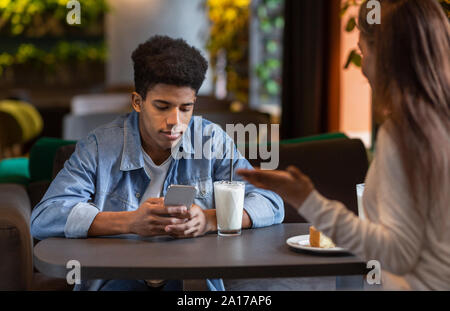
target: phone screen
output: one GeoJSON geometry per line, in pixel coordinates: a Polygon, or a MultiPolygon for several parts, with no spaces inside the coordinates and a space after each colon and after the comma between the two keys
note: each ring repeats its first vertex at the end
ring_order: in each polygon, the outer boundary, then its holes
{"type": "Polygon", "coordinates": [[[164,200],[164,206],[185,206],[189,209],[193,203],[195,197],[196,189],[194,186],[186,185],[171,185],[169,187],[164,200]]]}

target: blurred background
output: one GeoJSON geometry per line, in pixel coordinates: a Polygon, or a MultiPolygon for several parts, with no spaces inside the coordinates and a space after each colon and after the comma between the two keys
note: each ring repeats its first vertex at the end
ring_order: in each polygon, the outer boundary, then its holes
{"type": "MultiPolygon", "coordinates": [[[[96,128],[131,110],[131,93],[134,89],[131,53],[141,43],[157,34],[183,39],[200,50],[209,62],[209,69],[193,112],[219,124],[280,125],[279,168],[294,164],[312,179],[319,192],[328,198],[342,202],[358,215],[356,187],[364,182],[373,151],[378,123],[373,121],[371,106],[372,95],[367,81],[361,73],[361,59],[357,46],[356,18],[361,0],[33,0],[0,0],[0,289],[71,290],[64,279],[56,279],[37,272],[33,265],[32,247],[37,241],[30,236],[30,214],[75,148],[74,143],[96,128]]],[[[334,289],[336,281],[333,277],[328,283],[322,279],[297,282],[300,289],[334,289]]],[[[285,202],[285,223],[305,222],[296,209],[285,202]]],[[[256,138],[244,137],[244,143],[264,143],[271,134],[269,125],[266,131],[262,126],[256,138]]],[[[271,280],[252,287],[264,290],[279,287],[271,280]]],[[[227,288],[243,289],[246,285],[227,283],[227,288]]],[[[440,0],[449,15],[450,0],[440,0]]],[[[250,161],[257,167],[263,159],[261,153],[259,158],[250,161]]]]}
{"type": "Polygon", "coordinates": [[[130,110],[130,94],[133,90],[133,76],[131,54],[138,44],[157,34],[180,37],[200,49],[209,61],[210,65],[206,80],[201,88],[196,113],[222,125],[229,123],[281,123],[281,139],[289,139],[332,132],[342,132],[348,136],[361,138],[367,147],[371,147],[375,125],[372,121],[370,88],[361,73],[355,24],[358,0],[95,0],[79,0],[80,24],[68,24],[68,18],[73,8],[67,0],[0,0],[0,158],[26,156],[34,143],[43,136],[69,140],[78,140],[94,128],[113,119],[119,114],[130,110]]]}

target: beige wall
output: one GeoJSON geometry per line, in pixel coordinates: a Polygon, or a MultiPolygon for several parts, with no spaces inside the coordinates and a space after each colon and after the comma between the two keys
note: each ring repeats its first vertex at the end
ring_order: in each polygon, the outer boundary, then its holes
{"type": "Polygon", "coordinates": [[[351,49],[357,48],[358,36],[358,32],[356,29],[351,33],[346,33],[345,28],[349,14],[357,14],[357,7],[344,16],[342,21],[341,30],[341,83],[340,118],[340,130],[352,137],[357,137],[362,138],[366,145],[370,144],[371,120],[371,107],[370,103],[371,99],[369,84],[359,68],[351,64],[348,69],[343,69],[351,49]]]}
{"type": "MultiPolygon", "coordinates": [[[[182,38],[201,51],[208,60],[208,54],[205,47],[208,36],[208,21],[205,12],[202,8],[202,0],[107,0],[113,9],[106,15],[106,39],[110,53],[106,69],[108,85],[133,84],[133,71],[131,57],[132,51],[140,44],[155,34],[166,35],[176,38],[182,38]]],[[[212,75],[208,69],[207,77],[199,93],[206,94],[212,93],[212,75]]]]}

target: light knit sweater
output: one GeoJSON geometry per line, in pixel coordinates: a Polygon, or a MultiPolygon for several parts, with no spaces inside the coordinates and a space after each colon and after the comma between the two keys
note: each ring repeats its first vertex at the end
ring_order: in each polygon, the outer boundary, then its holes
{"type": "MultiPolygon", "coordinates": [[[[412,199],[398,149],[396,145],[383,126],[378,134],[376,155],[366,177],[363,204],[366,220],[361,220],[351,212],[340,202],[328,200],[314,190],[298,210],[298,212],[339,246],[347,249],[365,261],[374,259],[380,262],[382,271],[381,275],[383,289],[390,290],[450,290],[450,219],[446,218],[446,230],[439,241],[437,229],[430,220],[423,219],[412,207],[412,199]]],[[[450,192],[450,185],[441,185],[450,192]]]]}

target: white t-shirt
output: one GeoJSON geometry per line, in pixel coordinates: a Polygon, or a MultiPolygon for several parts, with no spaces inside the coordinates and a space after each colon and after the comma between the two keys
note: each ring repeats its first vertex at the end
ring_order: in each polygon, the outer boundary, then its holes
{"type": "MultiPolygon", "coordinates": [[[[158,166],[154,163],[150,156],[142,149],[144,160],[144,168],[151,180],[144,194],[141,199],[141,202],[145,202],[148,198],[156,198],[160,197],[166,176],[169,168],[172,161],[172,157],[170,155],[165,162],[158,166]]],[[[147,285],[153,287],[157,287],[161,286],[166,282],[163,280],[146,280],[147,285]]]]}
{"type": "Polygon", "coordinates": [[[150,198],[160,198],[162,190],[167,173],[173,158],[170,155],[165,162],[158,166],[154,163],[150,156],[142,149],[144,160],[145,165],[144,169],[150,177],[151,180],[144,194],[141,199],[141,203],[150,198]]]}

